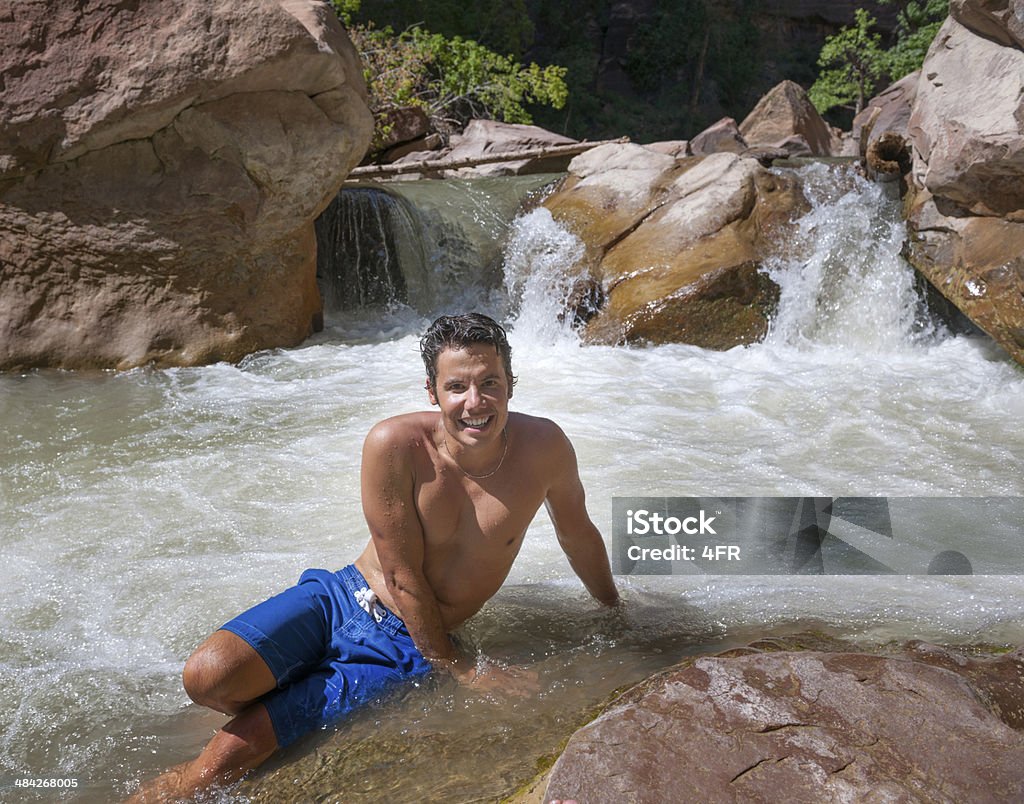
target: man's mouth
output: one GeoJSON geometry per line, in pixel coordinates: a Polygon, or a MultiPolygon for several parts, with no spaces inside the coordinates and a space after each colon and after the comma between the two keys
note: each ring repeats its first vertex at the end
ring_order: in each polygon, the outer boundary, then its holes
{"type": "Polygon", "coordinates": [[[492,417],[490,416],[483,416],[485,417],[465,418],[460,419],[460,422],[464,428],[481,429],[489,423],[492,417]]]}

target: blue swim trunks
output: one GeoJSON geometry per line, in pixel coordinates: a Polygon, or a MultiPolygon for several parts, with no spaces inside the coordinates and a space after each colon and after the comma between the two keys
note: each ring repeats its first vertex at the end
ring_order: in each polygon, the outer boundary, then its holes
{"type": "Polygon", "coordinates": [[[402,620],[377,602],[361,573],[351,565],[335,573],[313,568],[302,573],[297,585],[239,615],[222,627],[247,641],[267,663],[277,681],[277,688],[260,699],[268,710],[280,748],[287,746],[304,734],[343,715],[376,698],[400,682],[424,676],[433,668],[417,649],[402,620]]]}

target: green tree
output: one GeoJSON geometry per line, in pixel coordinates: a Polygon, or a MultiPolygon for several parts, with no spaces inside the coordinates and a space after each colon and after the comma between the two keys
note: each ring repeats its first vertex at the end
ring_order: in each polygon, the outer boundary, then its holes
{"type": "Polygon", "coordinates": [[[346,27],[353,25],[355,16],[359,11],[361,6],[361,0],[332,0],[332,5],[336,14],[346,27]]]}
{"type": "Polygon", "coordinates": [[[888,58],[881,45],[881,35],[872,31],[876,21],[863,9],[856,9],[854,25],[842,28],[839,33],[827,38],[819,56],[818,64],[822,69],[808,93],[811,101],[821,114],[837,106],[853,110],[854,116],[862,110],[868,97],[875,91],[880,80],[888,71],[888,58]]]}
{"type": "Polygon", "coordinates": [[[864,9],[855,11],[855,26],[843,28],[838,34],[827,38],[818,60],[821,71],[809,94],[812,101],[821,114],[835,107],[850,109],[856,114],[862,109],[867,96],[878,90],[884,81],[891,82],[921,68],[930,45],[948,13],[948,0],[879,0],[884,5],[898,3],[904,4],[897,14],[897,24],[894,44],[886,50],[881,47],[881,36],[871,31],[876,22],[864,9]]]}
{"type": "MultiPolygon", "coordinates": [[[[896,42],[887,52],[887,71],[891,80],[896,80],[920,68],[931,43],[948,14],[948,0],[925,0],[921,2],[910,0],[897,16],[896,42]]],[[[895,0],[881,0],[889,4],[895,0]]]]}
{"type": "Polygon", "coordinates": [[[541,67],[534,62],[526,66],[470,40],[457,37],[450,38],[415,27],[397,34],[390,28],[377,29],[369,26],[353,25],[348,31],[363,62],[371,109],[378,124],[377,145],[383,140],[388,112],[403,107],[416,106],[424,110],[437,130],[448,133],[461,127],[472,118],[489,118],[515,123],[532,123],[526,104],[544,104],[560,109],[566,100],[565,68],[556,66],[541,67]]]}

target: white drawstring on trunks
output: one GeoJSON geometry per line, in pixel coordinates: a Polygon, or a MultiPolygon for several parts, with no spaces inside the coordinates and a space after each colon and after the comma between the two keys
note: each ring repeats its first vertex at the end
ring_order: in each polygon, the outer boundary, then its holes
{"type": "Polygon", "coordinates": [[[353,592],[356,601],[360,607],[373,616],[376,622],[380,623],[385,615],[381,610],[383,607],[379,605],[376,593],[368,587],[364,587],[353,592]]]}

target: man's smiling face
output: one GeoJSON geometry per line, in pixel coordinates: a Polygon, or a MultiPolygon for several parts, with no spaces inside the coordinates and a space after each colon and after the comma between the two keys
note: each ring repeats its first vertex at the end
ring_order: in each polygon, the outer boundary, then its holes
{"type": "Polygon", "coordinates": [[[499,440],[508,419],[508,401],[511,395],[511,387],[502,361],[495,347],[488,344],[479,343],[456,349],[444,349],[437,359],[436,387],[428,390],[431,403],[440,406],[443,424],[447,434],[464,447],[482,446],[499,440]]]}

